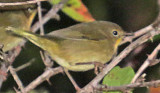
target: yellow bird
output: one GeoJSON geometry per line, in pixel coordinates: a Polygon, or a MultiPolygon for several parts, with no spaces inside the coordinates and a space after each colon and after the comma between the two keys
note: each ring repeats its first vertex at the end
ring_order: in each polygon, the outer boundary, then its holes
{"type": "Polygon", "coordinates": [[[86,71],[94,68],[94,64],[89,64],[87,63],[94,62],[98,62],[102,64],[104,64],[109,61],[116,52],[118,46],[125,34],[125,33],[121,28],[121,27],[114,23],[105,21],[93,21],[95,22],[84,23],[78,24],[70,27],[55,31],[43,36],[19,29],[17,29],[10,27],[6,30],[8,30],[17,35],[24,37],[47,52],[51,57],[54,60],[60,65],[69,70],[74,71],[86,71]]]}

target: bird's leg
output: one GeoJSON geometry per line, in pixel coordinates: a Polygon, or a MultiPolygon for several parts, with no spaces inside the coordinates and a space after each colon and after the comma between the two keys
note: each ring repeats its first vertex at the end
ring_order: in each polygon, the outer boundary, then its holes
{"type": "Polygon", "coordinates": [[[76,90],[77,91],[81,90],[80,89],[80,88],[75,81],[71,75],[68,71],[68,70],[64,68],[64,71],[72,83],[76,90]]]}
{"type": "Polygon", "coordinates": [[[86,62],[84,63],[76,63],[76,65],[88,65],[86,64],[90,65],[93,64],[95,66],[94,71],[94,72],[96,75],[100,72],[101,72],[104,67],[104,66],[105,65],[100,62],[86,62]]]}
{"type": "Polygon", "coordinates": [[[94,72],[96,75],[100,72],[101,72],[104,67],[104,64],[103,64],[99,62],[94,62],[95,68],[94,67],[94,72]]]}

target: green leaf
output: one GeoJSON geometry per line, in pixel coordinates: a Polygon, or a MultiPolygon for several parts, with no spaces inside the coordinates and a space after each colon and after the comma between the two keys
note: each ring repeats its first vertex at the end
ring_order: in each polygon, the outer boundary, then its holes
{"type": "MultiPolygon", "coordinates": [[[[77,21],[84,22],[88,22],[96,20],[91,16],[91,15],[85,5],[83,4],[81,0],[68,0],[68,1],[64,6],[62,9],[62,11],[73,19],[77,21]]],[[[50,0],[50,3],[54,5],[54,4],[58,4],[61,0],[50,0]]]]}
{"type": "MultiPolygon", "coordinates": [[[[114,67],[110,72],[110,73],[105,76],[102,83],[108,86],[122,86],[120,85],[130,84],[131,81],[135,74],[133,69],[130,67],[121,68],[118,66],[114,67]]],[[[114,92],[103,92],[106,93],[122,93],[120,92],[116,92],[118,91],[114,92]]]]}
{"type": "Polygon", "coordinates": [[[160,34],[156,35],[152,38],[153,41],[157,41],[160,40],[160,34]]]}

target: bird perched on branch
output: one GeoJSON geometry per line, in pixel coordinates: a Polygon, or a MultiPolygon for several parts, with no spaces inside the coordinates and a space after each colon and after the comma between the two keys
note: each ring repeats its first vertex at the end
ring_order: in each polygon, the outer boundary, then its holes
{"type": "Polygon", "coordinates": [[[79,24],[66,28],[60,30],[54,31],[46,35],[42,36],[20,29],[12,28],[14,27],[10,27],[6,30],[8,30],[15,34],[23,37],[27,39],[47,52],[51,57],[54,60],[60,65],[69,70],[74,71],[86,71],[94,68],[94,63],[97,63],[104,64],[109,61],[116,52],[119,44],[123,38],[125,34],[121,27],[114,23],[105,21],[93,21],[95,22],[83,23],[79,24]]]}

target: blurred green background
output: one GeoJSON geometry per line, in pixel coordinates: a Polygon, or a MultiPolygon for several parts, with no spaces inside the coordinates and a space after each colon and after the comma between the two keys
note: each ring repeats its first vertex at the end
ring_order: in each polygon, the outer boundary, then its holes
{"type": "MultiPolygon", "coordinates": [[[[157,0],[82,0],[87,7],[90,12],[96,20],[102,20],[111,21],[116,23],[120,25],[125,31],[129,32],[133,32],[146,26],[152,23],[155,19],[158,13],[158,11],[157,0]]],[[[12,66],[17,67],[29,61],[34,58],[35,62],[30,66],[18,72],[18,74],[20,78],[24,84],[24,86],[28,85],[28,84],[42,73],[45,69],[45,67],[41,60],[40,54],[39,53],[40,49],[32,44],[28,42],[27,43],[20,54],[16,59],[16,60],[12,66]]],[[[74,87],[72,85],[68,78],[65,74],[59,74],[50,78],[52,85],[49,85],[46,81],[36,88],[36,90],[48,90],[42,93],[75,93],[74,87]]],[[[156,41],[152,43],[147,43],[143,44],[144,48],[136,54],[132,53],[126,58],[123,61],[120,65],[123,67],[126,66],[133,66],[135,70],[136,71],[140,65],[144,61],[147,56],[146,54],[150,54],[158,43],[160,41],[156,41]],[[142,55],[144,56],[139,56],[142,55]]],[[[79,23],[70,18],[60,11],[60,12],[57,13],[60,14],[61,20],[59,21],[52,19],[44,25],[44,26],[46,33],[55,30],[67,27],[79,23]]],[[[76,81],[80,87],[84,86],[95,77],[94,71],[92,69],[91,71],[83,72],[71,72],[71,73],[76,81]]],[[[158,65],[157,65],[150,68],[146,71],[148,80],[152,80],[159,79],[160,75],[157,74],[159,70],[160,70],[158,65]],[[154,74],[149,72],[153,72],[154,70],[154,74]]],[[[2,92],[6,93],[9,90],[13,90],[13,87],[17,87],[17,86],[13,79],[11,75],[9,75],[8,79],[4,83],[2,87],[2,92]]],[[[48,10],[43,12],[43,14],[47,13],[47,12],[51,7],[52,6],[48,3],[44,2],[42,3],[43,9],[48,10]]],[[[146,91],[147,90],[141,88],[136,90],[135,93],[145,93],[146,91]]],[[[121,50],[127,45],[124,45],[120,47],[120,51],[121,50]]],[[[53,66],[57,66],[56,62],[53,66]]],[[[37,18],[34,20],[37,21],[37,18]]]]}

